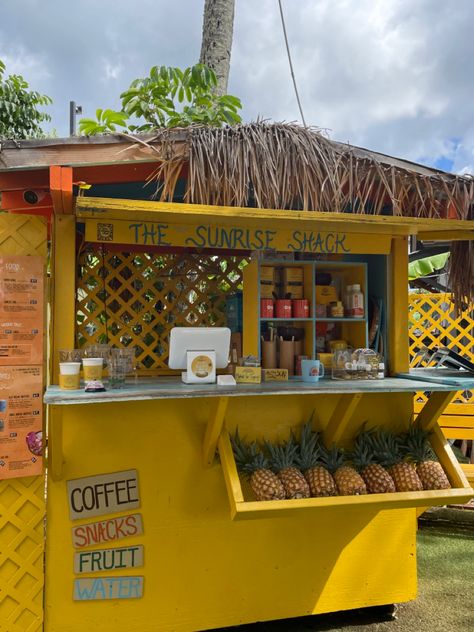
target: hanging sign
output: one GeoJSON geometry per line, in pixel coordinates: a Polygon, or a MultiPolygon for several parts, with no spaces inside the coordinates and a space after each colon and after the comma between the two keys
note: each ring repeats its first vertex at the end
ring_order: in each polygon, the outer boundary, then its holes
{"type": "Polygon", "coordinates": [[[69,501],[70,518],[73,520],[129,510],[140,507],[137,470],[132,470],[124,471],[76,479],[67,482],[67,489],[69,501]]]}
{"type": "Polygon", "coordinates": [[[144,576],[136,576],[126,577],[121,577],[80,578],[74,580],[73,599],[77,601],[101,600],[120,599],[130,599],[141,598],[143,595],[144,576]]]}
{"type": "Polygon", "coordinates": [[[76,549],[115,541],[134,536],[143,534],[143,529],[142,518],[140,514],[130,514],[124,516],[102,520],[97,522],[80,525],[72,528],[72,535],[73,545],[76,549]]]}
{"type": "Polygon", "coordinates": [[[34,256],[0,256],[0,365],[43,365],[43,312],[44,308],[43,265],[43,258],[34,256]]]}
{"type": "Polygon", "coordinates": [[[259,228],[212,224],[183,224],[114,220],[106,222],[93,219],[86,219],[86,240],[90,242],[103,242],[151,246],[224,249],[232,250],[269,251],[282,251],[321,254],[389,254],[391,245],[391,235],[349,233],[343,231],[321,231],[316,228],[312,229],[293,228],[289,229],[276,229],[269,226],[259,228]]]}
{"type": "Polygon", "coordinates": [[[43,421],[42,388],[42,366],[0,366],[0,479],[13,478],[37,475],[41,474],[43,462],[43,438],[42,431],[43,421]]]}
{"type": "Polygon", "coordinates": [[[143,545],[136,545],[134,546],[105,549],[100,549],[78,552],[74,554],[74,572],[79,574],[139,567],[143,566],[143,545]]]}

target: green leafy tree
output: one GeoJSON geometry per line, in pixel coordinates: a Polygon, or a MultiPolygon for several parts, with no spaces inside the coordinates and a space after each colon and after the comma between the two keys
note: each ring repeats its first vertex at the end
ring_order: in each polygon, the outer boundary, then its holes
{"type": "Polygon", "coordinates": [[[220,95],[216,93],[217,79],[214,71],[202,64],[197,64],[184,70],[175,67],[153,66],[148,77],[135,79],[126,91],[121,94],[122,108],[121,112],[99,109],[96,113],[96,119],[82,118],[79,123],[80,132],[88,135],[115,132],[120,128],[133,132],[145,132],[164,127],[184,127],[194,124],[200,124],[213,126],[232,125],[242,121],[239,112],[242,106],[240,99],[231,95],[220,95]]]}
{"type": "Polygon", "coordinates": [[[0,138],[20,139],[44,137],[46,134],[42,128],[42,124],[52,119],[47,113],[41,111],[41,107],[50,105],[52,101],[50,97],[28,89],[29,85],[21,75],[11,75],[4,77],[5,65],[0,59],[0,138]]]}

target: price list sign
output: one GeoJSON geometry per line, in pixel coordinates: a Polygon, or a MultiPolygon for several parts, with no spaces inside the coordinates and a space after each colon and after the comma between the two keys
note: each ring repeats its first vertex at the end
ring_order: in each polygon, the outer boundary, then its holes
{"type": "Polygon", "coordinates": [[[37,475],[42,473],[43,443],[43,406],[42,402],[43,380],[43,337],[44,297],[43,258],[28,256],[2,256],[0,258],[0,479],[37,475]]]}

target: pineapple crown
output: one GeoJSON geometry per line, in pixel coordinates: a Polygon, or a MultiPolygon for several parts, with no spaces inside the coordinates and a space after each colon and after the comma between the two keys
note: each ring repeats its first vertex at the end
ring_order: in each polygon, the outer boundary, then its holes
{"type": "Polygon", "coordinates": [[[277,473],[289,467],[294,467],[297,457],[298,447],[293,434],[292,433],[289,440],[281,444],[273,444],[268,441],[264,442],[267,453],[269,457],[270,464],[270,468],[277,473]]]}
{"type": "Polygon", "coordinates": [[[332,474],[338,469],[344,465],[345,459],[345,453],[343,449],[337,447],[334,443],[330,449],[322,448],[322,461],[324,465],[329,471],[332,474]]]}
{"type": "MultiPolygon", "coordinates": [[[[312,420],[314,412],[308,422],[302,427],[299,444],[299,450],[297,451],[296,460],[297,465],[303,470],[307,470],[318,465],[320,462],[322,452],[321,445],[320,434],[312,430],[312,420]]],[[[293,440],[295,440],[293,433],[292,435],[293,440]]]]}
{"type": "Polygon", "coordinates": [[[238,470],[250,476],[254,472],[260,469],[265,469],[269,467],[268,460],[262,452],[256,442],[246,443],[241,439],[237,428],[233,436],[230,438],[234,454],[234,456],[238,470]]]}
{"type": "Polygon", "coordinates": [[[372,436],[372,446],[374,454],[374,461],[386,468],[391,467],[400,462],[404,459],[404,455],[402,447],[402,442],[400,437],[386,431],[378,429],[372,436]]]}
{"type": "Polygon", "coordinates": [[[435,460],[436,457],[430,445],[428,438],[430,433],[421,427],[420,423],[416,422],[411,425],[407,433],[400,436],[401,445],[401,449],[404,455],[409,459],[418,464],[422,463],[429,460],[435,460]]]}
{"type": "Polygon", "coordinates": [[[355,439],[351,453],[351,459],[354,466],[357,470],[361,471],[376,461],[374,452],[373,439],[374,432],[363,430],[355,439]]]}

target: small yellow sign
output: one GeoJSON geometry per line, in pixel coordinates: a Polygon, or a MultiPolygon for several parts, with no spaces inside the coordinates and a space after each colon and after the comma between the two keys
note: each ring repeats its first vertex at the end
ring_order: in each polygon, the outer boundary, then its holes
{"type": "Polygon", "coordinates": [[[253,367],[237,366],[235,370],[235,379],[237,383],[261,383],[261,375],[262,371],[260,367],[253,367]]]}
{"type": "Polygon", "coordinates": [[[270,369],[263,369],[262,372],[264,382],[288,381],[288,369],[278,368],[272,368],[270,369]]]}

